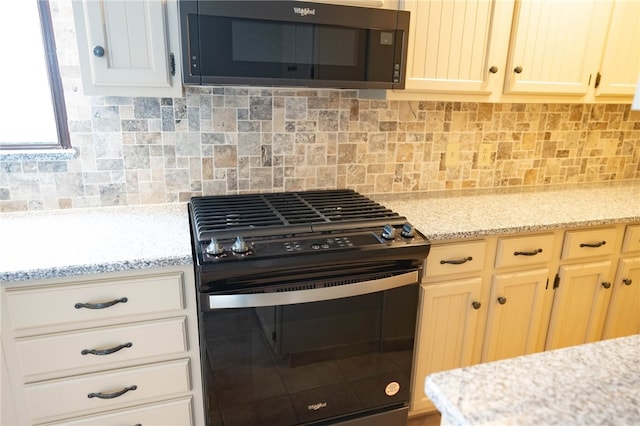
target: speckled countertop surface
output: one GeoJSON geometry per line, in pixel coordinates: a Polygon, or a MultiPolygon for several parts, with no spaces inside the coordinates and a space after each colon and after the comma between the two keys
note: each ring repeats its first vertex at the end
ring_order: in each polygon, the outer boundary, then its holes
{"type": "Polygon", "coordinates": [[[636,425],[640,424],[640,335],[633,336],[555,350],[433,374],[426,378],[425,391],[441,413],[443,421],[453,425],[636,425]]]}
{"type": "MultiPolygon", "coordinates": [[[[160,205],[6,213],[0,214],[0,282],[17,281],[156,267],[190,264],[191,260],[187,206],[183,203],[160,205]]],[[[640,182],[630,184],[583,189],[555,190],[494,194],[488,193],[460,196],[425,193],[419,194],[372,196],[375,200],[406,217],[418,229],[434,241],[483,235],[542,230],[566,227],[597,225],[620,222],[640,222],[640,182]]]]}
{"type": "Polygon", "coordinates": [[[621,222],[640,222],[640,182],[633,184],[580,189],[535,191],[497,194],[483,194],[468,196],[440,196],[442,197],[407,195],[374,197],[378,202],[403,215],[418,229],[432,240],[452,239],[485,235],[511,233],[599,225],[621,222]]]}
{"type": "Polygon", "coordinates": [[[192,264],[187,208],[186,204],[167,204],[161,205],[62,210],[34,212],[7,213],[0,215],[0,282],[62,277],[66,276],[192,264]]]}

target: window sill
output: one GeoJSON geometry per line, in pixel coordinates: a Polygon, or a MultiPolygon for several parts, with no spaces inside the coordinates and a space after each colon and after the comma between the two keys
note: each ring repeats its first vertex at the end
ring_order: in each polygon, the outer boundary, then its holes
{"type": "Polygon", "coordinates": [[[0,150],[0,161],[61,161],[75,159],[79,153],[73,148],[69,149],[41,149],[19,150],[0,150]]]}

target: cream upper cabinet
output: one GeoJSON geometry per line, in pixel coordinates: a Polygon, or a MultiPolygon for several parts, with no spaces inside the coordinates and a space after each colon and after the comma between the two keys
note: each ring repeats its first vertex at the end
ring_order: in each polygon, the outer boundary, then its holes
{"type": "Polygon", "coordinates": [[[403,9],[411,11],[406,90],[423,90],[433,92],[490,93],[501,88],[509,37],[509,32],[513,2],[509,0],[406,0],[403,9]]]}
{"type": "Polygon", "coordinates": [[[176,0],[73,0],[73,7],[84,95],[157,96],[181,96],[182,92],[181,79],[177,9],[176,0]]]}
{"type": "Polygon", "coordinates": [[[609,95],[614,96],[633,96],[640,71],[640,1],[634,0],[619,0],[614,3],[613,11],[602,59],[602,64],[597,79],[595,93],[596,97],[609,95]]]}
{"type": "Polygon", "coordinates": [[[568,0],[550,1],[520,0],[515,5],[511,45],[508,61],[504,92],[510,94],[558,94],[582,96],[586,95],[599,67],[600,55],[604,46],[611,8],[611,3],[597,0],[568,0]]]}

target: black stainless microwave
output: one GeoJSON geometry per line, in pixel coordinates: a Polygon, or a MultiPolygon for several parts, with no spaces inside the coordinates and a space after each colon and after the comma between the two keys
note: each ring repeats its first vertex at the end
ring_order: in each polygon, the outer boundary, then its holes
{"type": "Polygon", "coordinates": [[[184,84],[216,85],[223,84],[273,86],[335,87],[340,88],[404,89],[409,23],[409,12],[396,10],[294,1],[259,1],[179,0],[182,46],[183,78],[184,84]]]}

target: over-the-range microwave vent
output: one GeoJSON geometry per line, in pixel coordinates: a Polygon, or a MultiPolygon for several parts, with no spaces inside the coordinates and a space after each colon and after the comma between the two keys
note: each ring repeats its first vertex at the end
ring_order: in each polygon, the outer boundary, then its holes
{"type": "Polygon", "coordinates": [[[182,46],[183,80],[186,85],[300,86],[304,87],[374,89],[404,89],[405,77],[410,12],[389,9],[298,1],[243,1],[179,0],[180,27],[182,46]]]}

